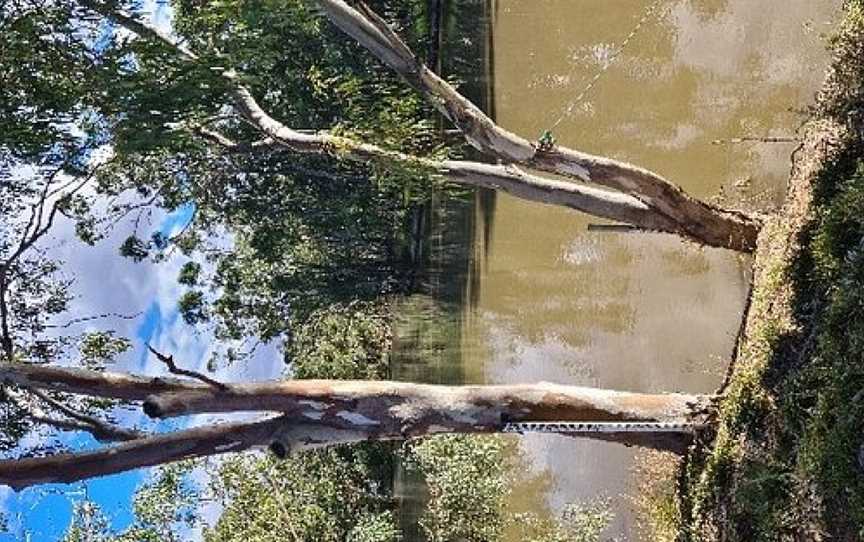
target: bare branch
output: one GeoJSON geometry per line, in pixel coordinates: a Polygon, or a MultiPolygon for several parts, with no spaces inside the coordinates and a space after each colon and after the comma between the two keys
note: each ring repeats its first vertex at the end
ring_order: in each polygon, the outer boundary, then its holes
{"type": "Polygon", "coordinates": [[[90,173],[82,178],[74,179],[65,185],[73,187],[62,195],[55,198],[50,207],[45,224],[42,221],[46,200],[48,183],[33,212],[36,216],[35,220],[29,223],[33,227],[33,231],[25,230],[17,249],[0,265],[0,277],[5,278],[11,265],[16,261],[41,238],[51,229],[62,202],[82,190],[95,174],[98,168],[94,168],[90,173]]]}
{"type": "Polygon", "coordinates": [[[143,312],[139,312],[132,314],[125,314],[113,312],[83,317],[75,318],[61,324],[51,324],[45,325],[45,329],[55,329],[68,328],[78,324],[84,323],[95,320],[107,318],[116,318],[126,320],[131,320],[140,316],[143,312]]]}
{"type": "MultiPolygon", "coordinates": [[[[141,438],[146,435],[141,432],[118,427],[101,419],[80,412],[54,399],[41,390],[35,389],[28,389],[28,391],[53,408],[76,421],[80,424],[79,428],[91,433],[98,440],[103,442],[112,441],[125,441],[141,438]]],[[[55,422],[51,425],[57,425],[55,422]]]]}
{"type": "Polygon", "coordinates": [[[29,418],[34,422],[39,424],[51,426],[61,430],[70,431],[76,431],[91,432],[94,428],[90,425],[79,422],[63,419],[46,417],[39,415],[30,415],[29,418]]]}
{"type": "Polygon", "coordinates": [[[219,390],[226,390],[227,386],[220,382],[205,375],[195,371],[183,369],[177,366],[173,359],[173,355],[166,355],[156,350],[149,344],[147,346],[150,352],[156,356],[160,361],[166,365],[171,373],[196,379],[201,381],[219,390]]]}

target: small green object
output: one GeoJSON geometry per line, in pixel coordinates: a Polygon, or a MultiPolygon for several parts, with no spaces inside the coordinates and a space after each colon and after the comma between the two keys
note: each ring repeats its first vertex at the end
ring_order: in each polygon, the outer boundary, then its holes
{"type": "Polygon", "coordinates": [[[550,130],[545,130],[541,135],[538,140],[538,146],[539,150],[544,151],[548,151],[552,149],[555,145],[555,138],[550,130]]]}

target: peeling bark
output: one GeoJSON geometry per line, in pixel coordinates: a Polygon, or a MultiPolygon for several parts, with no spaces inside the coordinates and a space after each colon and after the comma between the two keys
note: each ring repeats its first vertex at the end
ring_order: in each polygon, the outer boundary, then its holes
{"type": "MultiPolygon", "coordinates": [[[[243,410],[284,410],[284,414],[258,421],[212,425],[141,438],[93,451],[0,461],[0,482],[17,490],[42,483],[69,483],[139,468],[267,446],[278,456],[309,449],[363,441],[395,440],[446,433],[491,433],[503,431],[502,420],[656,421],[702,425],[709,397],[676,394],[651,395],[553,385],[481,386],[450,387],[387,382],[345,381],[292,381],[230,386],[226,392],[210,388],[160,395],[158,406],[173,414],[207,411],[220,412],[243,410]]],[[[681,452],[689,439],[688,434],[608,432],[601,433],[586,431],[583,437],[681,452]]]]}
{"type": "Polygon", "coordinates": [[[529,384],[470,386],[447,386],[386,381],[314,380],[282,380],[228,384],[220,388],[196,381],[162,377],[149,377],[84,369],[16,363],[0,365],[0,382],[32,388],[131,401],[143,401],[147,415],[164,418],[203,413],[220,413],[246,411],[269,411],[289,414],[299,419],[339,428],[355,428],[366,423],[410,433],[414,429],[443,422],[456,431],[469,427],[496,429],[505,421],[624,421],[700,423],[700,416],[710,402],[711,396],[684,394],[647,394],[545,383],[529,384]]]}
{"type": "MultiPolygon", "coordinates": [[[[439,394],[441,386],[418,386],[414,395],[406,400],[395,399],[392,393],[411,384],[376,382],[298,381],[297,385],[309,383],[309,393],[291,403],[297,408],[290,413],[258,421],[205,426],[144,438],[89,452],[57,454],[53,456],[0,461],[0,483],[17,490],[42,483],[69,483],[144,467],[268,446],[279,457],[304,450],[363,441],[395,440],[446,433],[492,433],[502,431],[501,417],[510,412],[517,416],[579,417],[584,420],[657,420],[699,424],[705,419],[700,409],[706,405],[705,397],[678,395],[656,396],[584,389],[577,393],[567,387],[550,385],[450,388],[454,393],[439,394]],[[509,401],[506,406],[486,403],[493,400],[509,401]],[[371,385],[375,390],[375,398],[364,391],[371,385]],[[353,404],[356,410],[347,410],[353,404]]],[[[683,433],[598,433],[588,431],[583,437],[681,452],[690,437],[683,433]]],[[[257,406],[271,406],[270,400],[287,407],[283,392],[262,399],[237,391],[231,395],[233,403],[253,400],[257,406]]]]}
{"type": "MultiPolygon", "coordinates": [[[[293,380],[229,384],[219,387],[196,381],[167,378],[152,378],[82,369],[8,363],[0,365],[0,379],[4,383],[92,396],[143,402],[147,414],[163,417],[195,414],[252,411],[281,413],[278,417],[252,422],[212,425],[152,436],[134,434],[122,444],[87,452],[0,461],[0,483],[19,489],[41,483],[66,483],[186,459],[269,446],[278,456],[299,450],[361,441],[396,440],[445,433],[495,433],[504,431],[507,423],[555,421],[594,422],[659,422],[699,427],[705,423],[712,396],[677,394],[644,394],[542,383],[488,386],[444,386],[382,381],[293,380]]],[[[621,432],[598,432],[588,428],[578,436],[680,452],[691,437],[686,432],[628,433],[624,423],[621,432]]]]}
{"type": "Polygon", "coordinates": [[[406,437],[428,434],[438,428],[446,432],[498,431],[505,422],[534,421],[564,421],[597,422],[620,421],[699,423],[709,401],[707,396],[679,394],[645,394],[543,383],[537,384],[471,386],[447,386],[381,381],[292,380],[234,385],[225,390],[203,389],[153,395],[144,402],[144,409],[148,415],[161,418],[193,414],[250,411],[269,411],[285,413],[295,419],[341,429],[360,429],[383,434],[399,434],[406,437]]]}
{"type": "Polygon", "coordinates": [[[295,152],[317,154],[328,153],[337,148],[340,155],[359,161],[377,160],[389,160],[405,163],[413,163],[456,184],[487,188],[508,193],[519,198],[540,203],[568,207],[594,216],[628,224],[640,229],[688,236],[678,223],[655,211],[634,197],[617,192],[595,188],[576,183],[533,175],[513,166],[495,165],[472,161],[452,160],[434,161],[385,150],[371,145],[360,144],[351,140],[336,137],[324,132],[310,134],[289,130],[281,130],[259,116],[265,126],[271,126],[272,130],[267,138],[247,144],[234,142],[220,133],[204,128],[194,128],[195,132],[230,152],[259,152],[263,149],[273,149],[286,148],[295,152]]]}

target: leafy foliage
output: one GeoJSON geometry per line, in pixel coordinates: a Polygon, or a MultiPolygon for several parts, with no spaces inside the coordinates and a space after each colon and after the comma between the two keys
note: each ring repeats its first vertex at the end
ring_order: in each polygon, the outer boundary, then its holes
{"type": "Polygon", "coordinates": [[[98,506],[90,500],[83,500],[75,503],[73,509],[71,525],[65,534],[61,542],[112,542],[112,534],[109,523],[107,518],[98,506]]]}
{"type": "Polygon", "coordinates": [[[113,531],[107,518],[97,504],[87,499],[76,502],[73,509],[72,521],[63,538],[63,542],[179,542],[184,539],[177,533],[179,527],[192,527],[196,519],[194,512],[199,494],[192,488],[184,477],[188,472],[191,465],[187,463],[180,463],[160,468],[154,478],[139,488],[135,495],[133,506],[135,514],[135,520],[132,525],[120,533],[113,531]]]}
{"type": "Polygon", "coordinates": [[[96,331],[86,333],[81,337],[79,349],[82,359],[82,363],[89,368],[96,369],[102,369],[119,355],[129,350],[132,346],[130,341],[123,337],[116,337],[114,332],[110,331],[96,331]]]}
{"type": "Polygon", "coordinates": [[[201,265],[191,260],[183,265],[180,271],[177,279],[179,283],[188,286],[197,286],[201,270],[201,265]]]}
{"type": "Polygon", "coordinates": [[[608,503],[599,501],[588,505],[571,504],[566,507],[558,520],[542,520],[531,514],[520,514],[514,518],[514,522],[520,532],[520,540],[527,542],[597,542],[601,540],[602,534],[609,524],[613,516],[608,507],[608,503]]]}
{"type": "Polygon", "coordinates": [[[390,344],[390,324],[381,306],[369,304],[352,304],[347,306],[333,306],[315,313],[308,320],[295,334],[288,354],[295,378],[356,379],[385,379],[389,373],[388,356],[390,344]]]}
{"type": "Polygon", "coordinates": [[[381,444],[356,446],[346,446],[303,454],[283,461],[249,456],[232,459],[223,464],[214,487],[217,497],[226,500],[226,507],[215,527],[205,533],[205,541],[222,542],[252,540],[259,542],[284,540],[286,530],[297,540],[341,541],[346,540],[385,542],[398,540],[394,511],[388,495],[389,455],[381,444]]]}
{"type": "Polygon", "coordinates": [[[428,507],[419,521],[429,542],[445,542],[455,540],[495,541],[501,538],[504,526],[501,520],[504,508],[505,498],[509,492],[506,467],[502,460],[503,444],[499,437],[453,436],[439,436],[426,439],[407,447],[406,460],[409,467],[422,473],[427,484],[430,497],[428,507]]]}

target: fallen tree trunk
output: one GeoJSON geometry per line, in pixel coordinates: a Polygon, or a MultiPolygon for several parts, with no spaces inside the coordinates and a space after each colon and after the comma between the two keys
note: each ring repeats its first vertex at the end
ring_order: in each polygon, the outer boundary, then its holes
{"type": "Polygon", "coordinates": [[[85,369],[21,363],[0,365],[0,381],[29,388],[63,392],[100,398],[140,401],[148,415],[162,418],[196,414],[253,411],[281,412],[302,420],[338,428],[357,428],[365,424],[398,432],[407,436],[425,433],[431,425],[444,424],[457,432],[472,427],[494,429],[509,421],[574,421],[591,422],[614,421],[696,423],[709,405],[712,396],[684,394],[648,394],[545,383],[508,385],[448,386],[386,381],[312,380],[282,380],[228,384],[213,386],[199,381],[167,377],[150,377],[85,369]]]}
{"type": "Polygon", "coordinates": [[[502,386],[442,386],[372,381],[327,381],[303,380],[229,385],[224,388],[209,387],[164,393],[150,398],[144,403],[148,413],[165,416],[205,412],[282,411],[280,416],[253,422],[212,425],[141,438],[91,452],[60,454],[47,457],[0,461],[0,483],[18,489],[42,483],[68,483],[143,467],[267,446],[279,456],[302,450],[361,441],[396,440],[438,434],[456,433],[460,434],[514,432],[510,427],[525,421],[580,421],[547,431],[681,452],[693,431],[704,424],[710,397],[678,394],[652,395],[546,384],[502,386]],[[658,421],[656,433],[643,425],[658,421]],[[630,432],[630,421],[639,427],[637,432],[630,432]]]}
{"type": "Polygon", "coordinates": [[[361,441],[395,440],[445,433],[487,433],[532,431],[532,422],[575,422],[545,425],[545,432],[561,433],[680,452],[694,430],[704,425],[712,396],[677,394],[645,394],[550,384],[471,386],[444,386],[382,381],[293,380],[214,385],[175,378],[153,378],[72,368],[17,363],[0,365],[0,377],[3,383],[91,396],[144,402],[144,410],[151,416],[165,417],[195,414],[252,411],[281,413],[278,417],[252,422],[213,425],[134,439],[118,445],[89,452],[0,461],[0,482],[18,489],[39,483],[68,482],[187,459],[268,446],[280,456],[289,451],[361,441]]]}
{"type": "Polygon", "coordinates": [[[246,411],[268,411],[285,413],[295,419],[341,429],[364,429],[373,433],[394,434],[410,437],[436,432],[433,428],[454,432],[496,431],[508,422],[533,421],[618,422],[616,421],[691,423],[698,421],[710,402],[707,396],[680,394],[646,394],[543,383],[532,384],[468,386],[449,386],[382,381],[289,380],[231,385],[223,390],[214,388],[163,393],[149,397],[144,403],[144,412],[153,417],[167,417],[205,413],[220,413],[246,411]]]}

